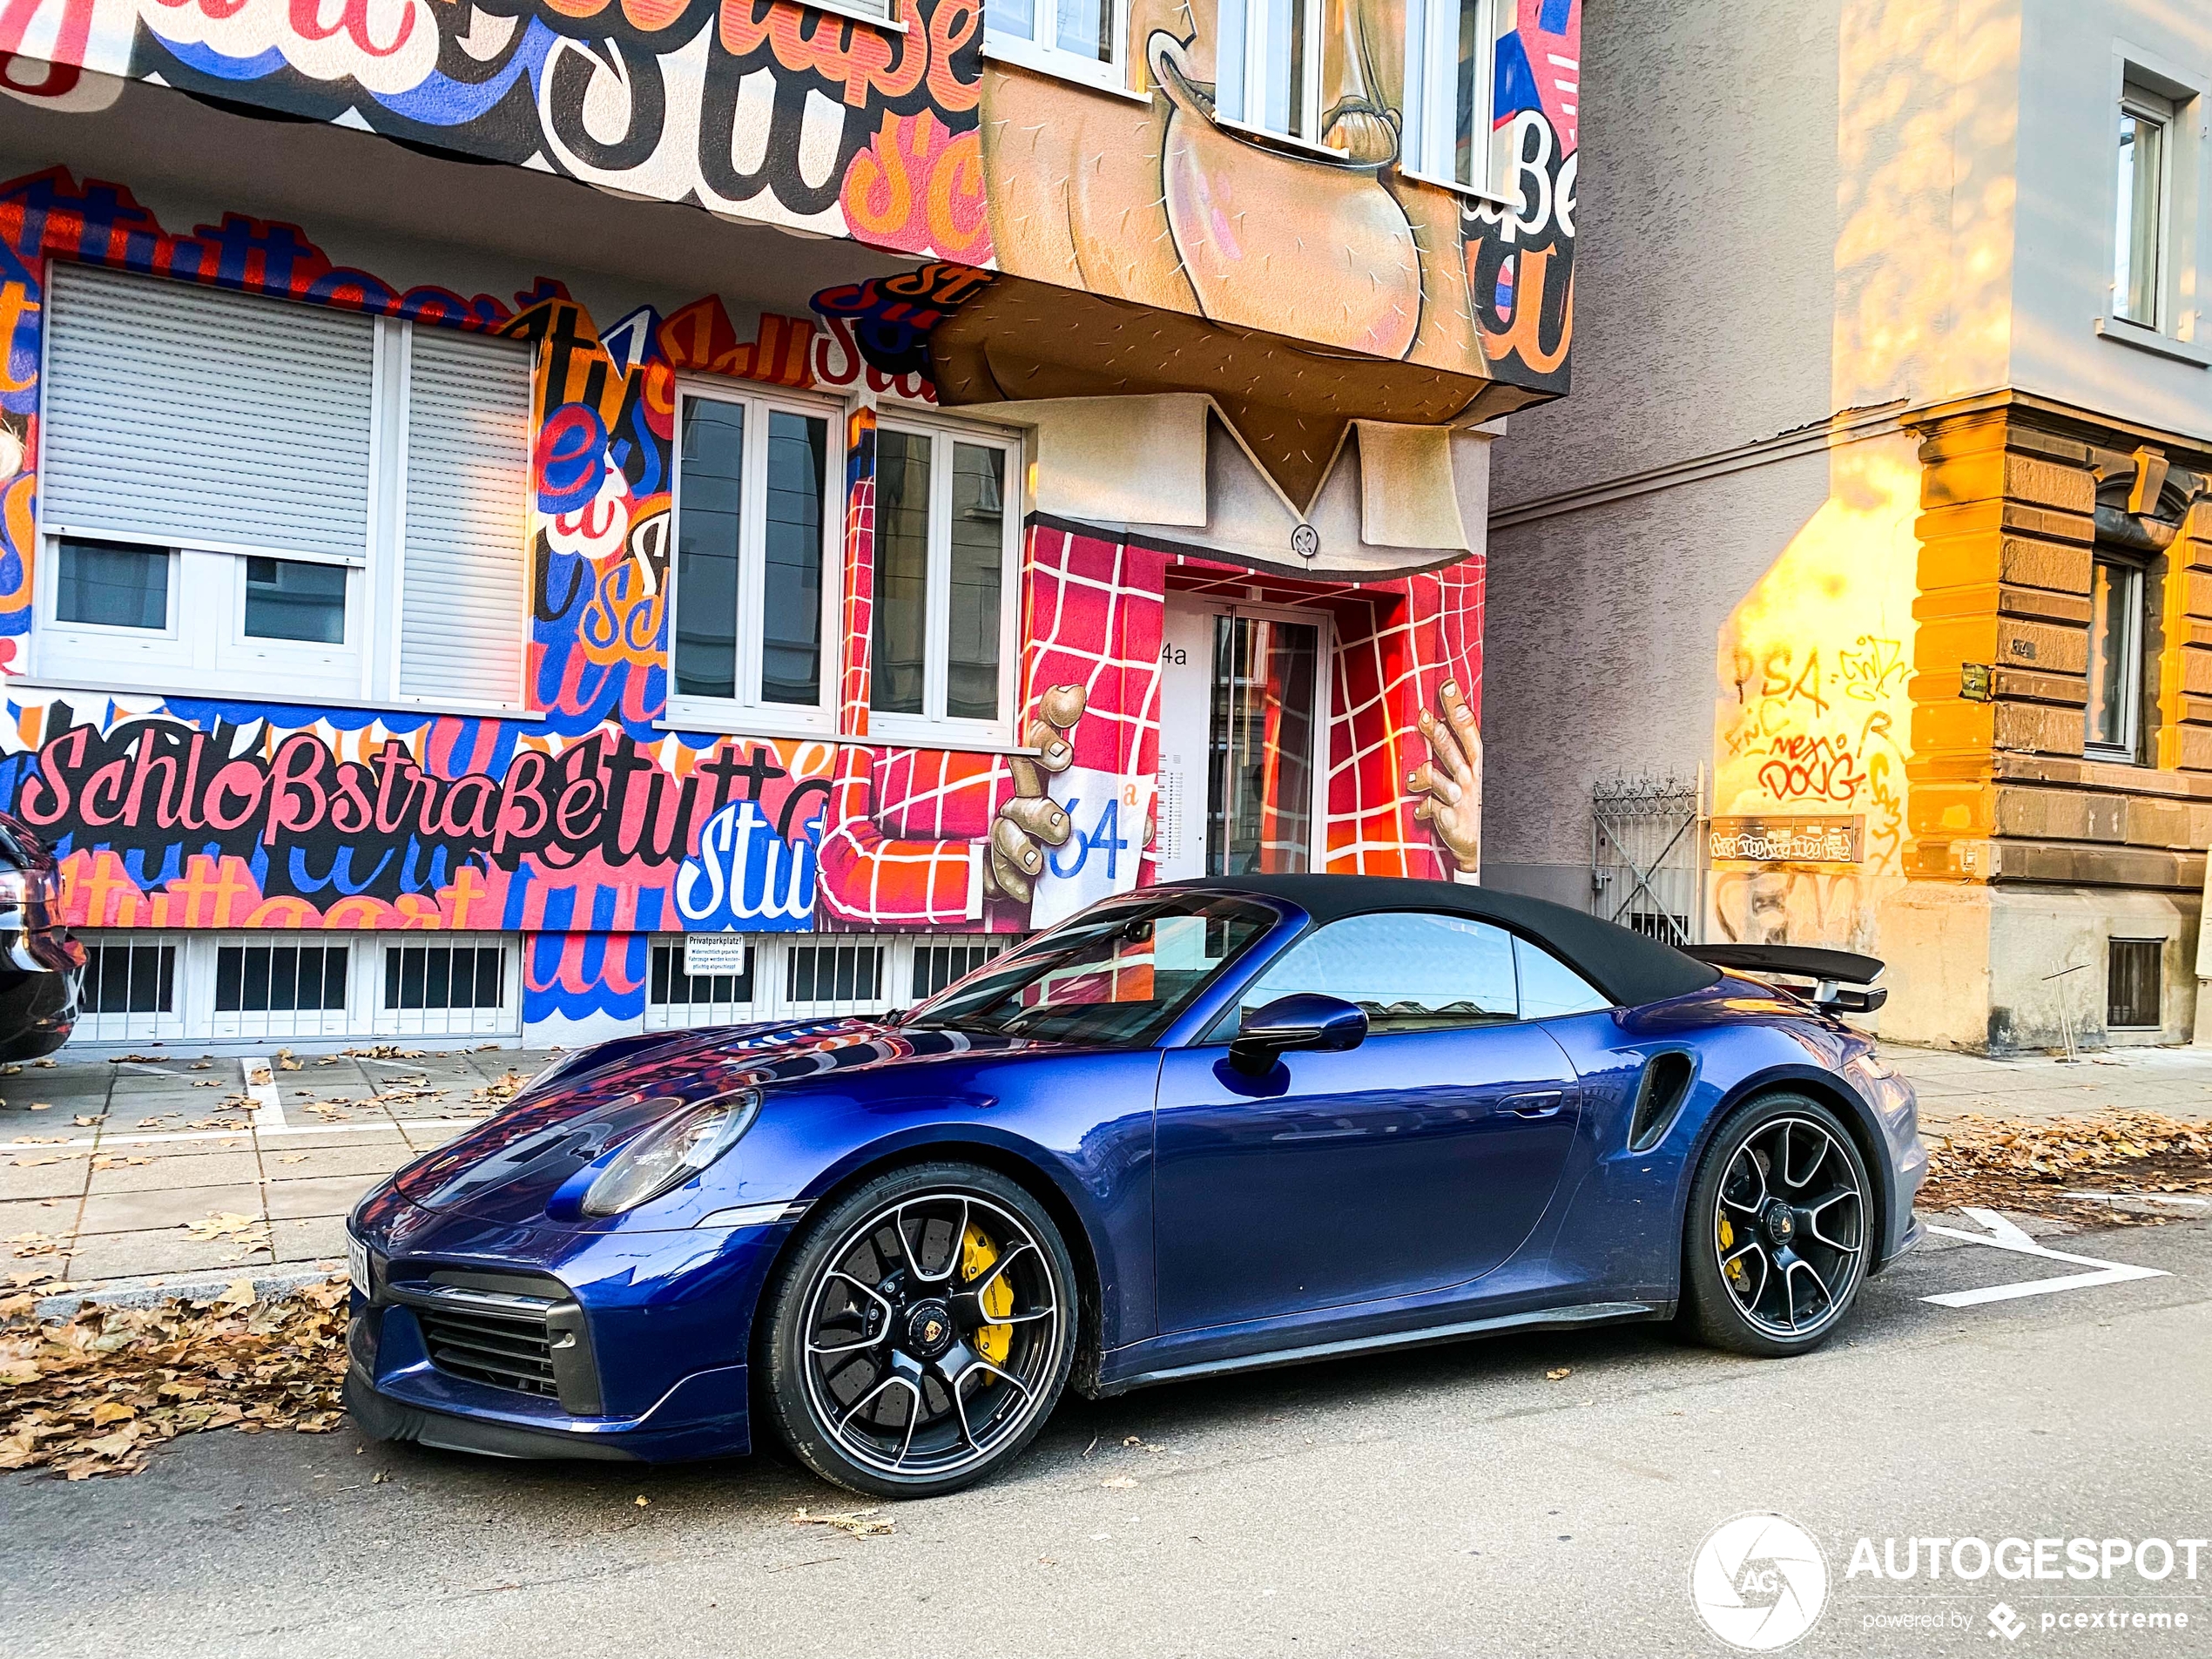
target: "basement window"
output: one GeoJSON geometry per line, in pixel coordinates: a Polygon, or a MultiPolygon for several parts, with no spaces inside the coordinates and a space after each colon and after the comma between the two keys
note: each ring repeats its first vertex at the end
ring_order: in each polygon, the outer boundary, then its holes
{"type": "Polygon", "coordinates": [[[2131,940],[2114,938],[2108,941],[2107,999],[2107,1024],[2108,1029],[2155,1029],[2161,1026],[2161,968],[2165,941],[2161,939],[2131,940]]]}

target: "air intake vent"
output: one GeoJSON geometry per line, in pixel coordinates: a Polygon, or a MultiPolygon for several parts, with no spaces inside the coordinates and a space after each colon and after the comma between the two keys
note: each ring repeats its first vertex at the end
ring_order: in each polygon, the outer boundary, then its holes
{"type": "Polygon", "coordinates": [[[1629,1146],[1633,1151],[1648,1151],[1662,1139],[1685,1101],[1696,1069],[1689,1055],[1680,1051],[1669,1051],[1654,1055],[1646,1065],[1639,1084],[1631,1123],[1629,1146]]]}

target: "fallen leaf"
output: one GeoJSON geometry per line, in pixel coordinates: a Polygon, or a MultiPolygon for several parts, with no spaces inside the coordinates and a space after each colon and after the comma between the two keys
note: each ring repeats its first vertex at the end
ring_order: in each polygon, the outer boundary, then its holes
{"type": "Polygon", "coordinates": [[[644,1494],[638,1494],[634,1501],[636,1507],[644,1507],[649,1506],[649,1500],[644,1494]]]}
{"type": "Polygon", "coordinates": [[[287,1049],[280,1049],[277,1051],[276,1059],[279,1069],[285,1070],[298,1070],[303,1069],[302,1062],[293,1057],[292,1050],[287,1049]]]}
{"type": "Polygon", "coordinates": [[[887,1534],[894,1531],[894,1521],[878,1518],[880,1509],[872,1508],[832,1515],[814,1515],[803,1507],[789,1518],[789,1524],[827,1527],[856,1538],[887,1534]]]}
{"type": "Polygon", "coordinates": [[[30,1104],[27,1109],[35,1112],[40,1112],[51,1110],[52,1107],[51,1103],[36,1103],[30,1104]]]}
{"type": "Polygon", "coordinates": [[[304,1153],[280,1155],[278,1161],[284,1163],[295,1163],[307,1161],[308,1155],[304,1153]]]}
{"type": "Polygon", "coordinates": [[[31,1062],[36,1066],[44,1069],[56,1069],[60,1062],[51,1058],[39,1058],[31,1062]]]}
{"type": "Polygon", "coordinates": [[[261,1217],[237,1212],[212,1212],[200,1220],[185,1224],[185,1230],[195,1242],[209,1243],[225,1241],[246,1248],[260,1248],[269,1244],[266,1225],[261,1217]]]}
{"type": "Polygon", "coordinates": [[[96,1426],[104,1426],[111,1422],[130,1420],[138,1415],[131,1406],[111,1400],[103,1400],[94,1405],[91,1411],[91,1420],[96,1426]]]}
{"type": "Polygon", "coordinates": [[[106,1115],[103,1113],[97,1115],[79,1115],[73,1118],[73,1125],[79,1127],[95,1127],[105,1121],[106,1115]]]}
{"type": "Polygon", "coordinates": [[[1571,1375],[1571,1367],[1558,1367],[1546,1372],[1546,1381],[1555,1382],[1564,1380],[1571,1375]]]}

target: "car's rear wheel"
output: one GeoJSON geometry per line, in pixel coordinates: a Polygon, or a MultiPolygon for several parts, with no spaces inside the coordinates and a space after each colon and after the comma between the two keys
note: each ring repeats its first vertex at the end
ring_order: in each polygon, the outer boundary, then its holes
{"type": "Polygon", "coordinates": [[[1050,1218],[1022,1187],[995,1171],[967,1163],[934,1163],[894,1171],[868,1183],[814,1218],[780,1274],[768,1306],[767,1399],[779,1433],[802,1463],[833,1482],[875,1497],[921,1497],[952,1491],[1010,1461],[1028,1444],[1057,1401],[1070,1370],[1076,1333],[1075,1272],[1065,1244],[1050,1218]]]}
{"type": "Polygon", "coordinates": [[[1706,1150],[1692,1187],[1686,1224],[1683,1320],[1694,1334],[1723,1349],[1763,1356],[1786,1356],[1816,1348],[1838,1327],[1854,1302],[1868,1267],[1874,1221],[1871,1184],[1863,1159],[1851,1136],[1830,1107],[1801,1094],[1776,1094],[1751,1102],[1730,1116],[1706,1150]]]}

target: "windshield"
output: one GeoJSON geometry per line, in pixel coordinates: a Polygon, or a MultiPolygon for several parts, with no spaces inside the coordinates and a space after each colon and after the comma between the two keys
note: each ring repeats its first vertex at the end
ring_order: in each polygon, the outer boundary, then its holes
{"type": "Polygon", "coordinates": [[[1224,968],[1279,919],[1271,908],[1250,900],[1225,895],[1180,892],[1134,896],[1100,903],[965,979],[914,1010],[905,1023],[988,1034],[1131,1046],[1155,1041],[1224,968]]]}

